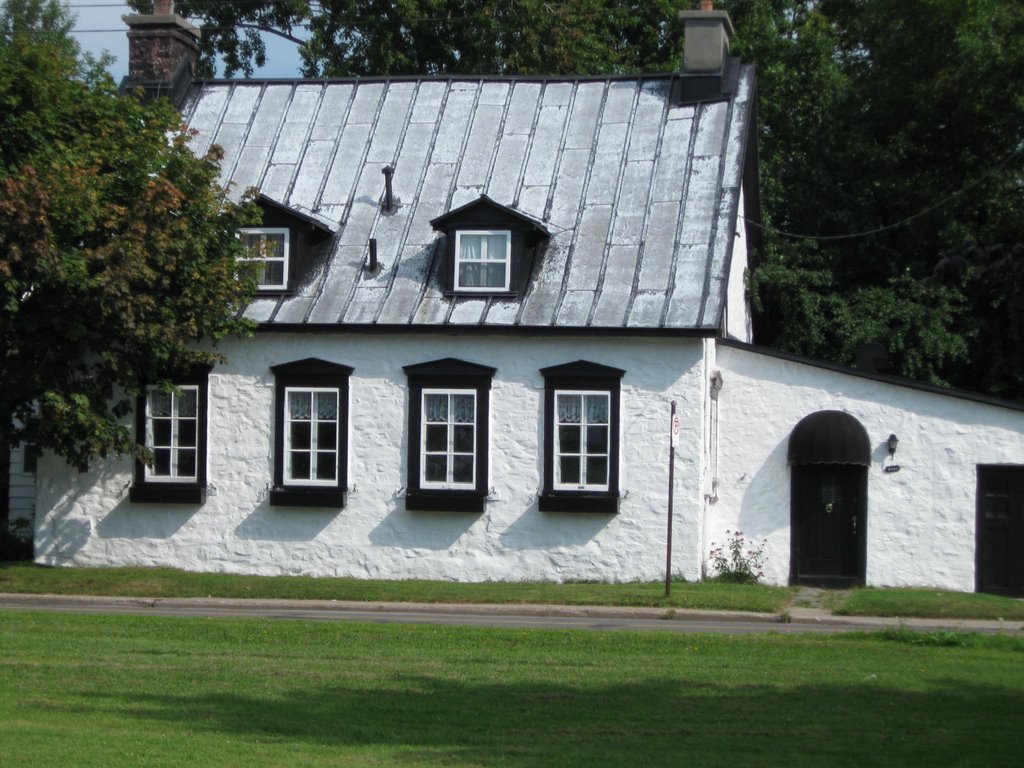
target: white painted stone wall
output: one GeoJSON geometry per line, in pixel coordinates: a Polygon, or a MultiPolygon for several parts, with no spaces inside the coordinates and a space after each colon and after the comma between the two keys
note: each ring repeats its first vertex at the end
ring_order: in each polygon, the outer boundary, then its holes
{"type": "Polygon", "coordinates": [[[716,363],[726,381],[720,397],[719,478],[718,499],[707,507],[708,544],[725,542],[728,530],[740,529],[750,540],[766,540],[767,580],[781,585],[788,580],[790,553],[790,470],[787,464],[788,435],[802,418],[817,411],[832,409],[848,412],[865,426],[871,443],[872,463],[868,470],[867,554],[866,582],[876,586],[932,586],[972,592],[975,586],[975,521],[976,467],[980,464],[1024,464],[1024,412],[883,382],[719,345],[716,363]],[[895,461],[902,471],[890,475],[881,471],[888,456],[886,440],[892,432],[900,439],[895,461]]]}
{"type": "Polygon", "coordinates": [[[105,461],[81,475],[50,455],[40,458],[36,561],[56,565],[165,565],[200,571],[404,579],[497,580],[656,580],[662,578],[665,560],[669,403],[676,399],[682,426],[675,470],[674,573],[688,579],[699,578],[702,483],[704,341],[680,339],[338,335],[267,334],[221,345],[229,363],[215,368],[210,378],[208,475],[210,492],[203,506],[130,503],[127,496],[133,473],[128,459],[105,461]],[[494,491],[483,514],[412,512],[405,511],[408,390],[402,365],[453,357],[498,368],[491,393],[490,484],[494,491]],[[623,369],[620,484],[623,495],[618,515],[540,513],[536,499],[542,483],[543,379],[538,369],[582,359],[623,369]],[[351,492],[342,511],[270,507],[267,498],[272,475],[273,378],[269,366],[313,356],[352,366],[349,477],[351,492]]]}

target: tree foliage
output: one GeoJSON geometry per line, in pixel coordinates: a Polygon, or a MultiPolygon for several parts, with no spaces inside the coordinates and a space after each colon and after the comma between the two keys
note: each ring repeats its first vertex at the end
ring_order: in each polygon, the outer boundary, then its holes
{"type": "MultiPolygon", "coordinates": [[[[247,75],[265,63],[266,52],[260,31],[292,39],[301,48],[304,76],[342,76],[424,74],[542,74],[607,73],[664,70],[673,67],[681,27],[677,12],[692,5],[688,0],[578,0],[564,3],[541,0],[325,0],[316,4],[288,1],[211,3],[206,0],[179,0],[175,12],[203,22],[202,48],[207,71],[212,74],[216,58],[222,60],[227,77],[239,71],[247,75]]],[[[148,12],[153,3],[132,3],[134,8],[148,12]]]]}
{"type": "MultiPolygon", "coordinates": [[[[1024,178],[1024,46],[1024,5],[1012,0],[820,0],[758,0],[728,4],[738,31],[737,52],[759,65],[761,178],[767,225],[765,252],[752,280],[760,341],[794,351],[851,363],[860,343],[876,340],[888,347],[895,371],[912,377],[1024,398],[1024,378],[992,380],[989,334],[1024,334],[1024,324],[1012,330],[995,321],[994,307],[1003,306],[1013,285],[994,280],[991,265],[974,263],[953,275],[936,276],[936,264],[968,243],[990,246],[1024,242],[1020,195],[1024,178]]],[[[1010,279],[1012,258],[999,266],[1010,279]]]]}
{"type": "Polygon", "coordinates": [[[217,152],[200,159],[192,153],[176,112],[165,101],[146,105],[118,94],[109,76],[78,57],[58,27],[14,24],[5,13],[0,28],[6,30],[0,44],[0,429],[13,444],[26,440],[57,452],[79,467],[109,452],[137,452],[133,432],[125,422],[134,394],[147,383],[165,383],[170,373],[212,359],[213,352],[196,344],[246,329],[236,317],[253,282],[239,279],[236,263],[241,247],[235,234],[239,226],[252,220],[251,206],[228,203],[218,184],[217,152]]]}

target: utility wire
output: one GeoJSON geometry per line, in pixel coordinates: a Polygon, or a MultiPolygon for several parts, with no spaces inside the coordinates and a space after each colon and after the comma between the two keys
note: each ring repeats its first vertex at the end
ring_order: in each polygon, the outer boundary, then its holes
{"type": "Polygon", "coordinates": [[[794,233],[779,229],[742,217],[747,223],[767,233],[773,234],[792,239],[822,241],[833,241],[863,238],[901,227],[946,205],[980,184],[1014,158],[1020,155],[1024,147],[1018,147],[980,176],[967,183],[963,187],[937,202],[926,207],[917,212],[898,221],[872,229],[854,233],[838,235],[818,235],[794,233]]]}

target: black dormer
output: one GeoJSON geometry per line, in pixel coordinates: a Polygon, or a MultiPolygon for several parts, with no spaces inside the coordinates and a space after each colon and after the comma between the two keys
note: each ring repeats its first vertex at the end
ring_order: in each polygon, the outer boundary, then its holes
{"type": "Polygon", "coordinates": [[[294,291],[312,269],[322,246],[331,238],[337,228],[333,223],[314,214],[285,206],[261,194],[255,201],[262,211],[262,222],[260,226],[243,228],[239,233],[254,259],[265,261],[264,270],[257,276],[260,294],[288,293],[294,291]]]}
{"type": "Polygon", "coordinates": [[[450,295],[515,297],[522,295],[532,264],[535,248],[550,236],[541,223],[482,194],[478,199],[431,220],[431,226],[446,235],[443,269],[445,288],[450,295]]]}

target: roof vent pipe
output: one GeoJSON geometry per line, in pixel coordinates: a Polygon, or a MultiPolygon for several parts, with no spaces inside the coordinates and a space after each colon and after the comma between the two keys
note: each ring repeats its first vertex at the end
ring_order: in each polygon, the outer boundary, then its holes
{"type": "Polygon", "coordinates": [[[376,272],[378,268],[377,245],[377,241],[375,237],[368,240],[369,254],[367,268],[368,272],[376,272]]]}
{"type": "Polygon", "coordinates": [[[382,168],[382,173],[385,178],[385,194],[383,208],[384,212],[389,213],[394,210],[394,199],[393,194],[392,179],[394,172],[394,168],[389,165],[382,168]]]}

